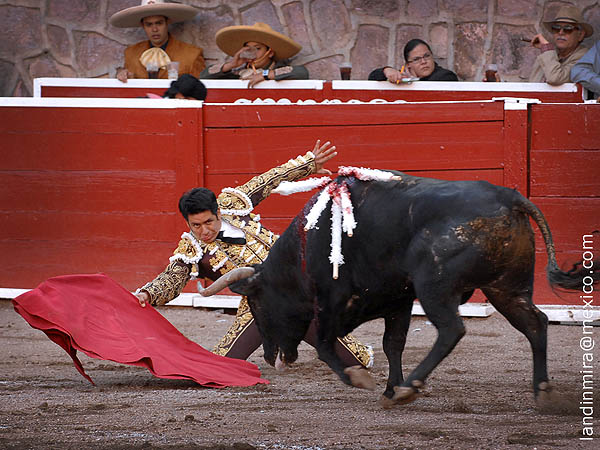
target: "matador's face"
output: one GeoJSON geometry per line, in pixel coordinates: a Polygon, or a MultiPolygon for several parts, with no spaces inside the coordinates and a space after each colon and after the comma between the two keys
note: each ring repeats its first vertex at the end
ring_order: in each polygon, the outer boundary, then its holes
{"type": "Polygon", "coordinates": [[[188,224],[192,233],[197,238],[206,243],[211,243],[216,239],[221,227],[221,217],[219,212],[215,215],[210,210],[206,210],[199,213],[188,215],[188,224]]]}

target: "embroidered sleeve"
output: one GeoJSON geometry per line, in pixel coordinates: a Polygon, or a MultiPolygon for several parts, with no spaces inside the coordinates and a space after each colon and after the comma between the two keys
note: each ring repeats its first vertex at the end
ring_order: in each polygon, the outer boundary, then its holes
{"type": "Polygon", "coordinates": [[[223,63],[219,63],[204,68],[204,70],[200,74],[199,79],[235,79],[239,78],[237,74],[232,71],[228,72],[223,72],[222,67],[223,63]]]}
{"type": "Polygon", "coordinates": [[[277,67],[274,71],[274,79],[278,81],[287,79],[292,80],[297,80],[308,79],[309,75],[307,70],[304,66],[300,65],[286,65],[288,66],[277,67]]]}
{"type": "Polygon", "coordinates": [[[227,188],[222,191],[217,200],[223,214],[234,215],[246,215],[263,200],[269,196],[272,191],[283,181],[295,181],[315,173],[314,155],[311,151],[306,154],[298,157],[255,177],[243,185],[235,188],[227,188]]]}
{"type": "Polygon", "coordinates": [[[167,266],[165,270],[152,281],[141,287],[138,291],[145,291],[149,294],[150,300],[150,304],[155,305],[163,305],[177,297],[182,291],[190,277],[191,266],[180,261],[173,261],[167,266]]]}

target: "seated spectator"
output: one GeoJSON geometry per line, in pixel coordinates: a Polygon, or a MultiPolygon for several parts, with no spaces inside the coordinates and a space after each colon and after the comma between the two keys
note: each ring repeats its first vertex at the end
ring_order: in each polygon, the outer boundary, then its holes
{"type": "Polygon", "coordinates": [[[579,83],[584,87],[595,94],[597,98],[600,97],[600,40],[572,67],[570,75],[571,81],[579,83]]]}
{"type": "Polygon", "coordinates": [[[399,70],[393,68],[388,66],[378,69],[373,70],[369,75],[368,80],[383,81],[387,80],[393,83],[398,83],[402,81],[402,78],[417,78],[421,81],[459,81],[455,73],[440,66],[434,61],[433,54],[429,44],[420,39],[412,39],[404,47],[403,53],[406,64],[399,70]]]}
{"type": "Polygon", "coordinates": [[[570,74],[575,63],[583,57],[587,50],[581,43],[587,37],[593,35],[593,29],[591,25],[584,22],[581,12],[575,6],[563,6],[558,11],[554,20],[543,24],[552,34],[552,44],[541,34],[536,35],[532,40],[532,45],[543,52],[536,59],[529,78],[529,82],[545,82],[552,85],[559,85],[571,81],[570,74]]]}
{"type": "Polygon", "coordinates": [[[216,35],[217,46],[224,52],[234,58],[223,64],[217,64],[209,66],[200,74],[200,78],[221,79],[236,79],[249,80],[248,87],[251,88],[263,80],[308,79],[308,71],[303,65],[291,65],[288,60],[303,48],[296,42],[284,35],[273,30],[269,25],[262,23],[256,23],[251,26],[229,26],[218,31],[216,35]]]}
{"type": "Polygon", "coordinates": [[[110,19],[111,25],[123,28],[142,27],[149,39],[130,46],[125,49],[125,67],[117,69],[117,77],[121,82],[126,82],[128,78],[153,78],[168,79],[167,65],[171,62],[179,62],[178,74],[188,73],[197,77],[205,66],[202,49],[178,40],[169,34],[167,26],[171,23],[180,22],[194,18],[198,11],[191,6],[172,3],[166,3],[161,0],[142,0],[140,6],[131,7],[113,14],[110,19]]]}

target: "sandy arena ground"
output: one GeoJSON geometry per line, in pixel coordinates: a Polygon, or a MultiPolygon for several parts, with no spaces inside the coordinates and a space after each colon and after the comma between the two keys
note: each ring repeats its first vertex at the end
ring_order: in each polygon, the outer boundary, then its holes
{"type": "MultiPolygon", "coordinates": [[[[583,332],[580,326],[551,325],[549,329],[549,374],[558,394],[549,407],[537,409],[531,388],[531,356],[528,341],[497,313],[486,319],[466,319],[467,335],[429,378],[422,396],[411,404],[384,411],[377,403],[387,376],[387,361],[382,351],[383,322],[379,320],[364,324],[353,333],[363,342],[373,345],[376,357],[372,373],[379,385],[375,393],[346,386],[317,358],[314,349],[302,343],[298,362],[285,372],[277,372],[263,361],[261,348],[251,358],[271,384],[257,387],[216,389],[203,388],[191,382],[156,378],[144,369],[79,356],[87,372],[97,384],[95,388],[77,372],[68,355],[41,332],[30,327],[13,309],[10,301],[0,299],[0,448],[65,449],[382,449],[494,449],[599,448],[597,441],[585,442],[578,440],[582,436],[581,389],[582,351],[578,345],[583,332]]],[[[221,312],[188,308],[164,307],[159,311],[189,338],[210,349],[233,321],[233,316],[221,312]]],[[[404,358],[405,374],[425,356],[436,336],[435,328],[422,317],[413,317],[404,358]]],[[[600,414],[598,391],[594,410],[600,414]]]]}

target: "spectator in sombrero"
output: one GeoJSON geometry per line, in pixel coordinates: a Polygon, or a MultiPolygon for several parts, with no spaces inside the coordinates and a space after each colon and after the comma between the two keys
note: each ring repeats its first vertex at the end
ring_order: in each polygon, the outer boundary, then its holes
{"type": "Polygon", "coordinates": [[[117,78],[121,81],[126,82],[128,78],[151,78],[168,79],[167,65],[172,62],[179,62],[178,75],[187,73],[197,77],[205,66],[202,48],[179,41],[168,32],[168,25],[174,23],[192,19],[197,15],[197,9],[191,6],[165,2],[161,0],[142,0],[140,5],[124,9],[112,15],[110,21],[112,26],[123,28],[143,27],[148,39],[129,46],[125,50],[125,67],[117,69],[117,78]]]}
{"type": "Polygon", "coordinates": [[[269,25],[258,22],[251,26],[231,26],[223,28],[216,33],[216,43],[218,47],[233,58],[223,64],[219,63],[208,67],[200,74],[200,78],[221,79],[240,79],[249,81],[248,86],[250,88],[265,80],[308,79],[308,71],[303,65],[291,65],[289,59],[300,51],[302,47],[290,38],[272,29],[269,25]]]}
{"type": "Polygon", "coordinates": [[[581,11],[576,6],[563,6],[558,11],[555,18],[551,21],[543,23],[546,29],[552,33],[551,43],[541,34],[536,35],[532,40],[532,45],[543,52],[536,59],[529,78],[529,82],[545,82],[552,85],[559,85],[571,81],[570,72],[575,63],[583,57],[588,49],[582,45],[582,41],[593,34],[593,27],[584,21],[581,11]]]}

